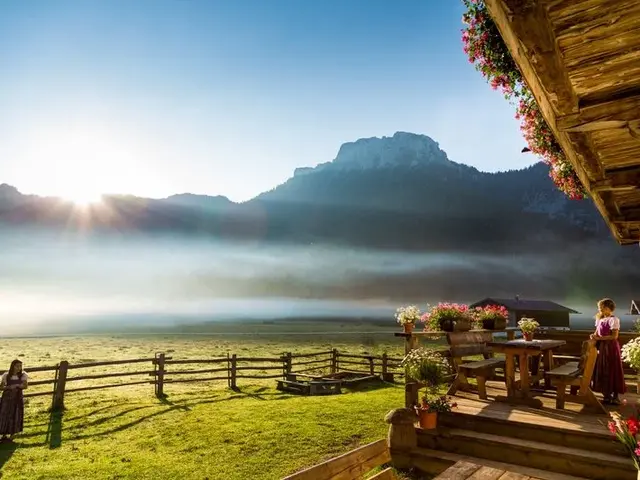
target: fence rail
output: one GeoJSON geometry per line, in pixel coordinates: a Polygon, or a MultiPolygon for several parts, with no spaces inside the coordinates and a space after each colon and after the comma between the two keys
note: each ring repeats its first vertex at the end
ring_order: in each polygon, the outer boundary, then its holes
{"type": "Polygon", "coordinates": [[[25,392],[25,397],[52,395],[52,409],[63,409],[65,394],[69,393],[138,385],[154,385],[155,394],[160,397],[164,396],[164,386],[168,384],[194,382],[225,381],[231,389],[237,388],[237,379],[273,379],[296,373],[333,374],[341,372],[379,375],[385,380],[391,379],[393,375],[403,375],[398,366],[401,359],[384,355],[371,355],[342,353],[335,349],[331,350],[301,354],[285,353],[279,356],[265,357],[248,357],[229,354],[225,357],[190,359],[174,359],[161,352],[152,357],[135,359],[104,361],[95,361],[70,364],[67,360],[52,366],[38,366],[27,369],[29,374],[53,372],[52,378],[29,380],[29,386],[53,386],[43,390],[25,392]],[[132,378],[126,382],[91,385],[67,385],[71,382],[81,382],[148,375],[149,379],[139,380],[132,378]],[[90,369],[140,364],[151,364],[151,369],[144,365],[140,365],[141,369],[128,370],[121,368],[114,372],[95,372],[90,369]]]}

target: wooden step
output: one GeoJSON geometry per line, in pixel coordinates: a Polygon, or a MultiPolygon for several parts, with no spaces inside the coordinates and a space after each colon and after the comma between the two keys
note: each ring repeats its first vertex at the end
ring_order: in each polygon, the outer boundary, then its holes
{"type": "Polygon", "coordinates": [[[531,467],[562,474],[575,475],[594,480],[637,480],[637,473],[631,459],[616,455],[523,439],[461,429],[438,430],[438,435],[421,434],[418,438],[418,446],[431,449],[435,449],[497,461],[508,459],[509,463],[531,467]]]}
{"type": "Polygon", "coordinates": [[[479,415],[471,415],[463,413],[452,412],[445,414],[440,414],[438,418],[439,425],[443,427],[456,428],[528,440],[540,441],[549,444],[565,446],[627,457],[627,453],[623,445],[619,442],[607,431],[603,428],[590,431],[571,430],[547,425],[535,424],[497,418],[490,418],[479,415]]]}
{"type": "Polygon", "coordinates": [[[511,471],[529,477],[533,480],[589,480],[582,477],[562,474],[519,465],[515,465],[507,463],[453,453],[423,448],[418,448],[412,452],[412,458],[420,470],[433,475],[437,475],[453,464],[459,461],[465,461],[476,464],[493,468],[511,471]]]}

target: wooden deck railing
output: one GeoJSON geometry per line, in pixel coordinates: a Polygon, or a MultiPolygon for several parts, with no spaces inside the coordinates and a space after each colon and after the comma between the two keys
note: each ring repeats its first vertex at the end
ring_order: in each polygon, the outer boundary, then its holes
{"type": "Polygon", "coordinates": [[[286,477],[282,480],[342,480],[361,479],[366,474],[375,468],[390,462],[391,458],[387,444],[386,439],[381,439],[319,464],[286,477]]]}
{"type": "Polygon", "coordinates": [[[56,365],[48,366],[37,366],[26,370],[31,377],[25,397],[52,396],[52,409],[63,409],[65,394],[102,389],[152,384],[158,397],[165,396],[164,387],[174,383],[226,381],[229,388],[236,389],[239,380],[281,378],[289,373],[329,373],[348,372],[378,375],[386,381],[394,375],[402,375],[399,366],[401,359],[384,355],[358,355],[340,352],[336,349],[318,352],[299,354],[288,353],[270,357],[251,357],[228,354],[223,357],[192,359],[176,359],[161,352],[153,357],[121,360],[84,362],[72,364],[65,360],[56,365]],[[51,373],[50,378],[42,379],[36,373],[51,373]],[[112,366],[121,366],[115,371],[103,371],[112,366]],[[108,383],[94,383],[103,379],[111,379],[108,383]],[[113,383],[115,378],[127,380],[113,383]],[[143,379],[139,377],[152,377],[143,379]]]}

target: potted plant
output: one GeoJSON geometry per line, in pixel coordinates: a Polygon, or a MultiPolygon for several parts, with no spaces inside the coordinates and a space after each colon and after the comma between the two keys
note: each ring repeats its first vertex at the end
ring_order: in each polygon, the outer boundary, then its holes
{"type": "Polygon", "coordinates": [[[434,331],[443,331],[447,332],[460,331],[466,331],[470,330],[472,321],[471,314],[467,305],[452,303],[440,303],[436,306],[431,308],[429,312],[425,313],[422,317],[422,321],[425,322],[425,330],[434,331]]]}
{"type": "Polygon", "coordinates": [[[473,312],[474,322],[477,327],[488,330],[503,330],[506,328],[508,321],[508,311],[504,306],[492,305],[488,305],[484,307],[476,307],[473,312]]]}
{"type": "Polygon", "coordinates": [[[523,318],[519,321],[518,325],[522,331],[523,335],[525,341],[532,341],[536,330],[540,325],[535,319],[531,318],[523,318]]]}
{"type": "Polygon", "coordinates": [[[446,382],[450,373],[450,368],[449,364],[443,356],[431,349],[418,348],[410,351],[401,362],[401,366],[405,367],[405,373],[407,377],[424,385],[426,390],[426,395],[423,396],[421,404],[415,406],[416,412],[418,416],[421,428],[431,429],[437,427],[437,415],[439,412],[450,411],[454,405],[445,398],[437,395],[439,387],[446,382]]]}
{"type": "Polygon", "coordinates": [[[609,431],[622,443],[634,462],[635,467],[637,471],[637,478],[640,480],[640,448],[638,444],[637,436],[640,428],[640,414],[637,403],[636,404],[631,415],[626,418],[617,412],[611,412],[610,415],[612,419],[608,424],[609,431]]]}
{"type": "Polygon", "coordinates": [[[421,319],[421,313],[417,306],[413,305],[409,306],[403,307],[397,309],[395,316],[396,319],[399,324],[402,325],[405,333],[410,333],[414,330],[415,324],[421,319]]]}
{"type": "Polygon", "coordinates": [[[640,384],[640,337],[636,337],[627,343],[622,347],[621,352],[622,360],[628,364],[632,368],[637,371],[638,379],[638,384],[640,384]]]}
{"type": "Polygon", "coordinates": [[[419,419],[420,427],[424,429],[433,429],[437,428],[438,413],[444,413],[451,412],[452,408],[457,407],[457,404],[445,396],[428,396],[426,395],[422,397],[421,403],[416,409],[419,419]]]}

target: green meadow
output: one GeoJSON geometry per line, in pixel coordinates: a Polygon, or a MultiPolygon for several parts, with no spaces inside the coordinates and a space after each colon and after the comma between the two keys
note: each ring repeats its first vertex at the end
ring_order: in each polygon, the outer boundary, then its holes
{"type": "MultiPolygon", "coordinates": [[[[165,384],[165,399],[157,399],[150,384],[68,393],[65,399],[66,410],[61,414],[50,414],[51,396],[27,398],[24,433],[17,437],[14,445],[0,445],[0,475],[1,479],[204,479],[215,480],[277,479],[385,436],[388,428],[383,419],[388,411],[403,405],[404,389],[400,383],[346,390],[340,395],[304,397],[277,391],[275,379],[238,379],[239,390],[233,392],[224,381],[165,384]]],[[[156,352],[164,352],[175,359],[220,357],[235,353],[239,356],[280,356],[283,352],[306,353],[336,348],[346,353],[402,356],[403,340],[393,336],[394,328],[344,328],[336,333],[334,324],[312,335],[304,332],[322,329],[321,324],[292,333],[287,325],[252,334],[246,324],[246,332],[212,333],[197,335],[159,334],[0,339],[0,370],[14,358],[23,359],[25,368],[55,364],[63,359],[73,363],[153,357],[156,352]]],[[[70,376],[152,369],[151,363],[70,370],[70,376]]],[[[73,388],[140,380],[139,376],[74,382],[73,388]]],[[[32,381],[52,378],[52,372],[36,372],[30,375],[32,381]]],[[[32,386],[30,392],[50,390],[51,386],[32,386]]]]}

